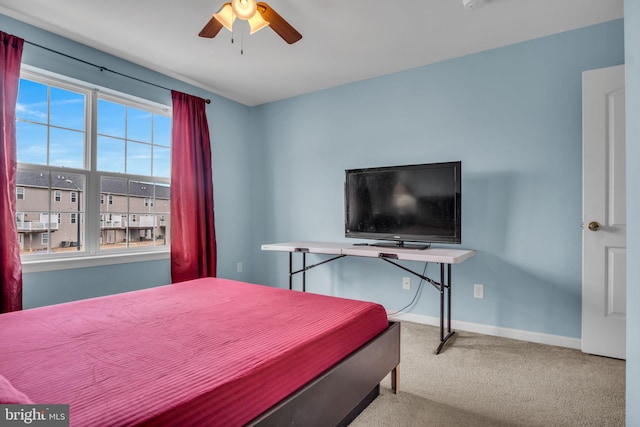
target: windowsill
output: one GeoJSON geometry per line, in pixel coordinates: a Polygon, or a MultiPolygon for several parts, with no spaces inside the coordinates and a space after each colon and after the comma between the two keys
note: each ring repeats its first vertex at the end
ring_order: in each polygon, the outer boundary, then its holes
{"type": "Polygon", "coordinates": [[[170,259],[170,251],[158,251],[156,252],[132,253],[122,253],[105,255],[67,258],[63,258],[40,260],[22,260],[22,269],[23,273],[31,273],[70,269],[74,269],[101,266],[149,261],[170,259]]]}

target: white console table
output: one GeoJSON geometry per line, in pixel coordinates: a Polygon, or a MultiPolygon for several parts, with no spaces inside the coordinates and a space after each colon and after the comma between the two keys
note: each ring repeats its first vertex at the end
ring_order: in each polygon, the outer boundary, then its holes
{"type": "Polygon", "coordinates": [[[400,247],[384,247],[373,244],[334,243],[328,242],[288,242],[262,245],[261,249],[265,251],[274,251],[289,252],[289,290],[293,287],[293,276],[302,272],[302,291],[306,291],[306,271],[318,266],[343,257],[352,256],[378,258],[406,271],[433,285],[440,292],[440,343],[435,352],[439,354],[445,344],[455,333],[451,328],[451,266],[462,262],[474,256],[476,252],[472,250],[466,250],[439,248],[415,249],[400,247]],[[440,264],[440,282],[429,278],[398,263],[395,261],[408,261],[431,262],[440,264]],[[306,253],[330,255],[333,257],[311,265],[306,265],[306,253]],[[302,253],[302,269],[293,271],[293,253],[302,253]],[[446,325],[447,332],[445,336],[445,293],[446,295],[446,325]]]}

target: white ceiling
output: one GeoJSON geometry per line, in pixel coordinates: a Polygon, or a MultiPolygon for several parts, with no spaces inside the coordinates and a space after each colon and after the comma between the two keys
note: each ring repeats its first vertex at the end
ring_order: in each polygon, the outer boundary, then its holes
{"type": "Polygon", "coordinates": [[[460,56],[623,17],[623,0],[487,0],[482,8],[466,10],[460,0],[405,0],[401,2],[372,0],[268,0],[267,3],[303,35],[303,39],[292,45],[287,44],[268,27],[249,37],[246,22],[238,20],[234,26],[236,43],[231,44],[231,34],[224,27],[214,39],[199,38],[198,32],[226,0],[0,0],[1,13],[163,73],[244,104],[252,106],[433,63],[460,56]],[[243,39],[244,55],[240,54],[240,38],[243,39]]]}

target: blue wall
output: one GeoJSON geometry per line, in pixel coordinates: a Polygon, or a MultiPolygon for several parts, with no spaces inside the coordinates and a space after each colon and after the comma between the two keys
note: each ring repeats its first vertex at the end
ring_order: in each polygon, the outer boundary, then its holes
{"type": "MultiPolygon", "coordinates": [[[[640,3],[636,0],[625,0],[624,8],[625,18],[625,52],[626,74],[626,131],[627,157],[627,215],[628,223],[627,232],[627,260],[640,260],[640,191],[640,187],[633,185],[640,182],[640,169],[637,164],[640,157],[640,101],[640,3]]],[[[640,264],[636,262],[627,262],[627,371],[626,422],[628,426],[636,426],[640,425],[640,362],[640,264]]]]}
{"type": "MultiPolygon", "coordinates": [[[[213,100],[207,109],[211,134],[215,192],[217,240],[221,249],[219,255],[219,276],[248,280],[249,274],[246,269],[244,273],[236,273],[236,262],[250,263],[250,249],[254,244],[248,229],[252,209],[253,169],[247,165],[252,162],[253,150],[250,145],[253,130],[247,124],[251,116],[250,108],[179,81],[7,17],[0,14],[0,27],[4,32],[18,36],[32,42],[152,83],[213,100]]],[[[26,308],[162,285],[170,283],[170,268],[168,259],[164,260],[65,270],[43,273],[27,273],[23,275],[23,304],[26,308]]],[[[22,63],[166,105],[171,105],[171,96],[169,91],[109,73],[42,49],[25,43],[22,63]]]]}
{"type": "MultiPolygon", "coordinates": [[[[459,160],[463,162],[462,195],[462,247],[478,250],[478,256],[454,268],[454,319],[463,321],[576,338],[581,337],[581,72],[587,70],[624,63],[623,21],[616,21],[547,37],[257,107],[265,149],[264,190],[264,210],[254,219],[264,223],[264,242],[307,240],[344,241],[343,196],[344,170],[349,168],[459,160]],[[473,299],[473,283],[485,284],[485,300],[473,299]]],[[[326,265],[307,274],[309,290],[381,302],[389,310],[398,310],[410,301],[414,293],[401,290],[401,277],[408,274],[376,260],[348,258],[326,265]]],[[[256,255],[265,283],[284,287],[287,277],[287,259],[285,254],[267,253],[256,255]]],[[[427,288],[411,313],[437,317],[437,292],[427,288]]]]}

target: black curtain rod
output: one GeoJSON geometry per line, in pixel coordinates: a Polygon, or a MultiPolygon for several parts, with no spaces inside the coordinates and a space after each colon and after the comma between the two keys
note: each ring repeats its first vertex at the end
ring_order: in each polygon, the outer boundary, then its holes
{"type": "MultiPolygon", "coordinates": [[[[101,71],[105,71],[150,85],[166,90],[171,91],[172,89],[150,82],[109,69],[109,68],[92,63],[75,57],[52,49],[26,40],[23,42],[34,46],[71,59],[97,68],[101,71]]],[[[210,104],[212,100],[208,99],[205,99],[206,104],[210,104]]]]}

